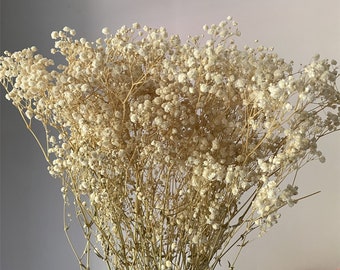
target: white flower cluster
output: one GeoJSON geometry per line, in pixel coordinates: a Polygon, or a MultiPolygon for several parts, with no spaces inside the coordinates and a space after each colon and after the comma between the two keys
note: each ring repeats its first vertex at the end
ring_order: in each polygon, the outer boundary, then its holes
{"type": "Polygon", "coordinates": [[[288,184],[286,188],[281,192],[277,182],[273,180],[263,185],[257,194],[253,202],[253,206],[257,211],[257,213],[261,218],[255,221],[255,224],[261,226],[261,234],[265,232],[269,228],[275,224],[280,216],[276,210],[288,204],[291,208],[297,201],[292,198],[292,197],[298,194],[298,187],[288,184]]]}
{"type": "Polygon", "coordinates": [[[315,58],[301,70],[294,74],[292,63],[287,63],[270,49],[261,46],[238,48],[232,37],[240,35],[236,22],[229,19],[217,25],[204,26],[207,38],[196,36],[183,43],[177,35],[169,36],[165,28],[153,29],[135,24],[130,28],[124,26],[113,36],[107,27],[102,32],[105,36],[91,43],[83,38],[74,39],[75,31],[67,27],[50,35],[56,40],[52,53],[61,53],[68,63],[53,68],[53,61],[37,54],[34,47],[0,57],[0,80],[7,93],[6,97],[17,107],[29,129],[34,118],[38,120],[46,127],[47,148],[40,144],[48,161],[50,174],[62,179],[64,198],[73,193],[78,215],[85,228],[90,229],[97,234],[95,251],[111,268],[120,269],[214,269],[223,253],[231,247],[238,233],[243,230],[241,239],[260,224],[262,232],[276,222],[279,215],[277,210],[286,205],[292,206],[296,202],[297,186],[289,184],[283,191],[280,185],[294,172],[313,159],[325,160],[316,145],[319,138],[338,129],[340,96],[336,88],[336,62],[315,58]]]}

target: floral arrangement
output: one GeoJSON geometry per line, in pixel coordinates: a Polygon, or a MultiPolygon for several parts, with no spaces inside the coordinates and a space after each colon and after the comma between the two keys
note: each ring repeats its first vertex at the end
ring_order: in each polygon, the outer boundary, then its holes
{"type": "MultiPolygon", "coordinates": [[[[6,51],[0,59],[0,81],[6,91],[6,96],[19,111],[27,127],[36,139],[47,161],[50,174],[61,180],[61,190],[65,205],[65,232],[79,263],[80,269],[90,269],[91,254],[95,254],[106,263],[108,269],[214,269],[231,250],[244,248],[252,231],[262,234],[278,221],[280,208],[290,206],[309,195],[299,198],[296,176],[299,169],[312,160],[326,161],[316,144],[320,138],[339,129],[340,109],[340,96],[336,86],[337,72],[336,62],[314,57],[309,64],[294,73],[292,62],[288,63],[269,48],[263,46],[239,48],[234,38],[240,35],[236,22],[229,18],[217,25],[204,26],[205,35],[189,37],[184,44],[177,35],[169,36],[164,28],[155,29],[134,24],[129,28],[124,26],[113,35],[107,28],[103,28],[103,37],[91,43],[84,38],[74,39],[75,30],[68,28],[51,33],[56,45],[50,52],[62,54],[66,60],[65,64],[54,67],[54,61],[36,53],[36,46],[12,53],[6,51]],[[76,251],[68,232],[71,224],[68,214],[70,205],[74,205],[86,241],[83,252],[76,251]],[[34,120],[41,122],[46,132],[46,139],[38,137],[31,125],[34,120]]],[[[229,268],[234,269],[239,251],[234,259],[229,261],[229,268]]]]}

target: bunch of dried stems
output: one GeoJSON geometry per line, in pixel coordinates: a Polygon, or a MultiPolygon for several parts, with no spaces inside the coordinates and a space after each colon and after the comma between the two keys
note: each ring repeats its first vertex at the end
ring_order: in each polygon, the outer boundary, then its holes
{"type": "MultiPolygon", "coordinates": [[[[56,41],[51,53],[59,53],[65,57],[67,64],[54,67],[54,61],[37,54],[35,47],[12,53],[6,52],[0,59],[0,79],[8,98],[19,111],[27,127],[36,139],[48,163],[48,172],[61,180],[61,189],[65,204],[65,232],[82,269],[89,269],[92,252],[105,261],[108,269],[215,269],[223,256],[233,249],[242,249],[248,242],[249,233],[256,230],[261,234],[278,221],[280,208],[293,205],[303,197],[297,198],[296,172],[310,160],[318,159],[323,162],[324,158],[317,146],[318,139],[339,129],[340,96],[336,87],[337,71],[336,62],[321,59],[316,55],[310,63],[294,73],[292,63],[287,63],[269,48],[261,46],[239,48],[233,38],[240,35],[236,22],[229,18],[217,25],[204,26],[205,35],[190,37],[184,44],[177,35],[169,36],[164,28],[154,29],[134,24],[131,28],[123,27],[114,35],[106,28],[102,29],[104,36],[92,43],[84,39],[74,39],[75,30],[68,28],[51,33],[56,41]],[[73,203],[86,240],[85,250],[79,253],[73,245],[68,233],[69,226],[68,209],[73,203]],[[46,132],[46,139],[39,138],[31,126],[34,119],[41,122],[46,132]]],[[[234,266],[238,255],[228,264],[231,270],[234,266]]]]}

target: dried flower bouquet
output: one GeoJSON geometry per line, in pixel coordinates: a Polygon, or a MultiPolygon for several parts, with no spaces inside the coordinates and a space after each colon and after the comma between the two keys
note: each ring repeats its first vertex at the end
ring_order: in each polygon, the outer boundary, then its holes
{"type": "MultiPolygon", "coordinates": [[[[234,249],[242,249],[247,243],[250,232],[257,231],[261,234],[278,221],[280,208],[293,205],[303,197],[297,197],[296,172],[308,162],[317,159],[323,162],[325,158],[316,146],[320,138],[339,129],[340,96],[336,87],[337,71],[336,62],[314,57],[310,63],[294,73],[292,63],[287,63],[270,49],[262,46],[239,48],[233,38],[240,35],[236,22],[229,18],[218,25],[204,26],[205,35],[190,37],[184,44],[177,35],[169,36],[164,28],[154,29],[134,24],[131,28],[123,27],[114,35],[106,28],[102,29],[104,36],[92,43],[84,39],[74,39],[75,30],[66,27],[61,31],[51,33],[56,42],[52,52],[65,56],[66,64],[54,67],[54,61],[37,54],[35,47],[12,53],[6,52],[0,59],[0,79],[8,98],[19,111],[26,125],[35,137],[47,161],[50,174],[61,179],[61,189],[65,204],[65,232],[79,263],[80,269],[90,269],[90,254],[95,254],[105,262],[108,269],[215,269],[222,257],[234,249]],[[84,251],[77,251],[69,235],[68,207],[73,203],[86,240],[84,251]],[[31,124],[35,119],[41,122],[46,132],[46,140],[38,137],[31,124]]],[[[238,254],[229,264],[230,269],[234,268],[238,254]]]]}

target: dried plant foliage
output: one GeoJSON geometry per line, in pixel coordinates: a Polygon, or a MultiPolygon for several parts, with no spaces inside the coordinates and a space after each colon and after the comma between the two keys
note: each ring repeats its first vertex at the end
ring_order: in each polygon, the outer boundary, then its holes
{"type": "Polygon", "coordinates": [[[50,174],[61,179],[63,196],[65,203],[65,230],[68,237],[69,220],[67,216],[67,207],[74,204],[87,243],[82,254],[74,250],[81,269],[89,269],[91,251],[107,263],[107,269],[214,269],[224,255],[232,249],[242,249],[247,243],[247,235],[254,230],[263,233],[278,220],[280,208],[294,205],[299,199],[294,174],[306,163],[314,159],[325,160],[316,144],[322,136],[338,130],[340,97],[336,88],[337,70],[335,61],[322,60],[316,55],[308,65],[293,73],[293,63],[287,63],[270,49],[260,46],[239,49],[232,37],[240,35],[236,22],[230,18],[218,25],[204,26],[206,35],[191,37],[184,44],[177,35],[169,36],[164,28],[154,29],[134,24],[131,28],[123,27],[113,36],[107,28],[103,29],[104,37],[92,43],[84,39],[74,39],[75,30],[66,27],[61,31],[52,33],[52,38],[56,40],[52,53],[59,53],[65,57],[67,63],[54,68],[54,61],[37,54],[35,47],[12,53],[6,52],[0,59],[0,80],[7,93],[7,97],[19,111],[28,128],[36,138],[47,160],[50,174]],[[30,124],[35,119],[42,123],[46,131],[46,142],[38,138],[30,124]]]}

